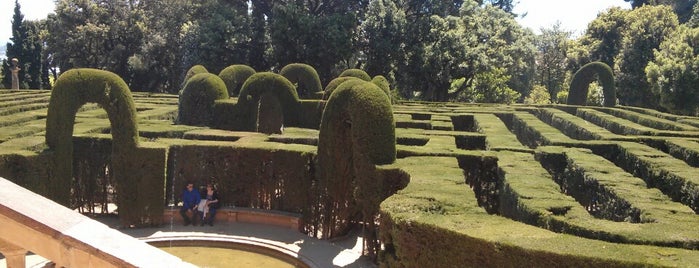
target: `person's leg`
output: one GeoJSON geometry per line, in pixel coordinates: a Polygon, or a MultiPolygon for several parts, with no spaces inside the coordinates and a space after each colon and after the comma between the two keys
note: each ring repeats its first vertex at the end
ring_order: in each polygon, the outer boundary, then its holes
{"type": "Polygon", "coordinates": [[[210,207],[209,210],[208,220],[208,224],[211,226],[213,226],[213,222],[216,214],[216,208],[210,207]]]}
{"type": "Polygon", "coordinates": [[[200,220],[201,215],[199,215],[199,212],[197,208],[194,208],[192,211],[192,224],[195,226],[199,224],[197,223],[201,221],[200,220]]]}
{"type": "Polygon", "coordinates": [[[191,222],[189,218],[186,213],[187,213],[187,209],[184,207],[183,206],[180,210],[180,215],[182,216],[184,223],[185,226],[190,224],[191,222]]]}

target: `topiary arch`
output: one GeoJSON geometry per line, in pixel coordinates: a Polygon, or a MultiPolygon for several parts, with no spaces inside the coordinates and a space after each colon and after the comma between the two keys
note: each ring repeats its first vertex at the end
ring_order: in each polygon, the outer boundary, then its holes
{"type": "Polygon", "coordinates": [[[111,72],[93,69],[73,69],[65,72],[57,80],[51,94],[46,122],[46,143],[53,154],[52,166],[48,183],[49,197],[61,204],[69,206],[73,173],[73,129],[77,110],[86,103],[96,103],[106,110],[110,123],[112,136],[111,173],[117,184],[117,204],[119,208],[119,215],[124,225],[159,224],[162,220],[162,207],[164,200],[164,179],[161,174],[145,174],[140,171],[145,166],[160,165],[164,168],[165,152],[156,150],[139,148],[138,132],[136,110],[130,90],[124,81],[117,75],[111,72]]]}
{"type": "Polygon", "coordinates": [[[379,205],[395,187],[386,179],[386,175],[376,169],[376,165],[390,164],[396,160],[396,139],[392,108],[390,101],[383,91],[372,83],[355,79],[341,84],[330,97],[323,113],[319,135],[318,152],[319,183],[321,190],[321,228],[323,237],[330,238],[346,234],[353,222],[365,222],[368,227],[366,231],[371,233],[374,228],[373,223],[378,212],[379,205]],[[356,216],[361,215],[361,220],[356,216]]]}
{"type": "Polygon", "coordinates": [[[567,104],[572,105],[586,105],[589,88],[589,84],[594,81],[596,73],[603,87],[604,101],[604,107],[612,107],[616,105],[616,97],[613,73],[612,69],[606,64],[602,62],[593,62],[585,65],[575,73],[571,82],[570,88],[567,100],[567,104]]]}
{"type": "Polygon", "coordinates": [[[341,84],[349,80],[353,80],[364,81],[359,78],[351,76],[346,76],[342,77],[338,77],[332,80],[326,85],[322,98],[323,100],[327,100],[335,89],[341,84]]]}
{"type": "Polygon", "coordinates": [[[225,68],[219,73],[219,77],[223,80],[226,86],[229,96],[232,97],[238,96],[238,95],[243,84],[250,76],[257,72],[251,67],[246,65],[239,64],[235,64],[237,65],[232,65],[225,68]]]}
{"type": "Polygon", "coordinates": [[[316,70],[311,66],[307,64],[299,63],[294,63],[286,65],[279,73],[286,78],[292,83],[297,85],[297,92],[299,96],[303,98],[307,98],[313,95],[314,93],[322,91],[322,87],[319,76],[316,70]]]}
{"type": "Polygon", "coordinates": [[[300,102],[295,88],[289,80],[278,74],[267,72],[261,72],[253,75],[246,80],[241,90],[237,104],[238,110],[244,113],[245,120],[242,130],[253,131],[257,130],[258,110],[261,98],[266,97],[270,97],[277,98],[278,103],[281,107],[283,118],[283,124],[287,126],[298,126],[298,114],[300,110],[300,102]]]}

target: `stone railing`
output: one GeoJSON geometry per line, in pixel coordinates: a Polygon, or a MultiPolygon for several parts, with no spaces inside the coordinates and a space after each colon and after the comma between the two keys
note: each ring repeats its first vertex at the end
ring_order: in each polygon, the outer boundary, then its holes
{"type": "Polygon", "coordinates": [[[21,187],[5,179],[0,177],[0,251],[6,258],[7,267],[11,268],[20,267],[25,267],[27,251],[41,256],[55,263],[57,267],[195,267],[190,264],[157,248],[137,239],[122,233],[21,187]]]}

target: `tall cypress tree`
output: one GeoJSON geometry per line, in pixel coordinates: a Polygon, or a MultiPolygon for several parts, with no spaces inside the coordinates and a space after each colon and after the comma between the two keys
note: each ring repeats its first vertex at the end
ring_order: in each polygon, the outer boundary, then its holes
{"type": "MultiPolygon", "coordinates": [[[[20,66],[23,64],[22,59],[22,49],[23,45],[22,41],[25,39],[26,33],[25,29],[22,26],[23,19],[24,17],[20,10],[20,6],[17,0],[15,0],[15,5],[12,23],[12,36],[10,39],[11,42],[7,43],[6,55],[8,59],[16,58],[20,60],[20,66]]],[[[12,76],[8,64],[3,64],[3,69],[2,71],[4,75],[2,82],[6,89],[11,87],[11,78],[12,76]]],[[[24,81],[24,75],[25,71],[23,67],[19,73],[20,88],[26,88],[24,81]]],[[[10,60],[6,61],[9,63],[10,60]]]]}
{"type": "MultiPolygon", "coordinates": [[[[42,81],[41,77],[42,69],[42,59],[41,55],[43,47],[39,35],[40,27],[40,23],[36,22],[28,23],[24,21],[24,16],[21,12],[21,7],[17,0],[15,0],[15,5],[12,23],[12,36],[7,44],[7,49],[6,54],[8,59],[18,58],[21,70],[18,75],[20,88],[27,89],[25,88],[37,89],[42,88],[42,81]]],[[[3,64],[2,69],[4,76],[1,83],[8,89],[11,85],[11,74],[9,64],[3,64]]]]}

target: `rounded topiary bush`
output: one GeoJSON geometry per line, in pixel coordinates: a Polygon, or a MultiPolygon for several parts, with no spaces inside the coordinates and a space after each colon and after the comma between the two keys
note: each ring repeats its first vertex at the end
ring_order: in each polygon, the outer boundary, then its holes
{"type": "Polygon", "coordinates": [[[371,79],[372,79],[370,75],[364,71],[360,69],[347,69],[340,74],[339,77],[345,77],[349,76],[350,77],[354,77],[359,78],[365,81],[371,81],[371,79]]]}
{"type": "Polygon", "coordinates": [[[585,65],[575,73],[572,79],[567,100],[567,104],[574,105],[585,105],[587,101],[587,97],[590,83],[594,81],[596,74],[598,77],[603,87],[604,101],[604,106],[609,107],[615,106],[616,102],[616,97],[613,72],[611,68],[606,64],[602,62],[593,62],[585,65]]]}
{"type": "Polygon", "coordinates": [[[294,63],[286,65],[279,73],[286,78],[292,83],[297,85],[296,89],[299,96],[303,98],[307,98],[314,95],[314,93],[322,91],[322,87],[319,76],[316,70],[311,66],[307,64],[299,63],[294,63]]]}
{"type": "Polygon", "coordinates": [[[193,125],[209,125],[212,121],[214,104],[216,100],[229,98],[226,86],[222,79],[216,75],[208,73],[201,73],[195,75],[187,81],[180,97],[178,106],[179,110],[177,122],[180,124],[193,125]]]}
{"type": "MultiPolygon", "coordinates": [[[[97,103],[107,112],[111,127],[113,161],[117,162],[123,153],[134,150],[138,144],[138,135],[136,111],[131,92],[125,82],[116,74],[106,71],[94,69],[72,69],[63,73],[57,80],[51,94],[46,122],[46,143],[53,152],[53,165],[52,174],[48,186],[50,198],[62,204],[67,205],[70,199],[71,183],[73,176],[73,130],[76,114],[80,107],[87,103],[97,103]]],[[[123,170],[115,164],[114,169],[115,175],[123,170]]]]}
{"type": "Polygon", "coordinates": [[[197,74],[204,73],[208,73],[208,70],[202,65],[194,65],[186,72],[185,77],[182,84],[184,86],[190,78],[197,74]]]}
{"type": "Polygon", "coordinates": [[[390,84],[388,80],[383,76],[381,75],[377,75],[370,81],[376,85],[391,99],[391,95],[390,84]]]}
{"type": "Polygon", "coordinates": [[[377,86],[369,82],[354,79],[343,83],[333,92],[326,105],[321,121],[318,145],[318,162],[320,186],[325,195],[322,199],[322,207],[329,209],[320,213],[325,216],[322,222],[323,237],[332,237],[346,234],[351,222],[356,220],[369,221],[376,215],[385,185],[381,176],[376,173],[375,166],[394,162],[396,158],[396,147],[395,124],[390,100],[377,86]],[[355,218],[359,211],[364,219],[355,218]]]}
{"type": "Polygon", "coordinates": [[[238,96],[238,95],[243,84],[250,76],[257,72],[251,67],[246,65],[238,64],[236,65],[232,65],[225,68],[219,73],[219,77],[223,80],[227,88],[228,93],[230,97],[238,96]]]}
{"type": "Polygon", "coordinates": [[[240,93],[237,105],[239,110],[244,113],[247,119],[242,129],[254,132],[257,128],[257,124],[259,109],[259,103],[264,96],[264,98],[275,97],[281,106],[281,110],[283,114],[283,123],[287,126],[294,126],[298,125],[298,113],[300,109],[300,101],[297,94],[296,89],[290,81],[281,75],[269,72],[260,72],[249,77],[244,83],[240,93]]]}
{"type": "Polygon", "coordinates": [[[350,76],[345,76],[343,77],[338,77],[332,80],[326,85],[322,99],[327,100],[335,89],[341,84],[345,82],[351,80],[353,80],[364,81],[356,77],[350,76]]]}

